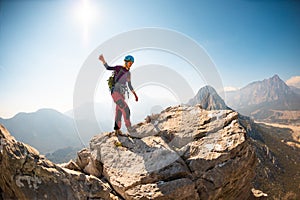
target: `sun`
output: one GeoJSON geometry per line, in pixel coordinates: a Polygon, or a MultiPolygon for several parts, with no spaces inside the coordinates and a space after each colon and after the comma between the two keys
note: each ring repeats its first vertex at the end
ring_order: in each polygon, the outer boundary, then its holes
{"type": "Polygon", "coordinates": [[[88,42],[89,34],[89,30],[93,23],[96,19],[96,15],[97,13],[95,7],[94,5],[93,7],[91,0],[80,0],[80,1],[76,7],[74,12],[75,14],[76,21],[80,26],[83,32],[83,39],[84,43],[86,43],[88,42]]]}
{"type": "Polygon", "coordinates": [[[77,8],[76,12],[76,16],[79,22],[83,24],[81,25],[89,25],[93,20],[94,14],[95,16],[95,11],[92,6],[90,1],[88,0],[81,0],[81,2],[77,8]]]}

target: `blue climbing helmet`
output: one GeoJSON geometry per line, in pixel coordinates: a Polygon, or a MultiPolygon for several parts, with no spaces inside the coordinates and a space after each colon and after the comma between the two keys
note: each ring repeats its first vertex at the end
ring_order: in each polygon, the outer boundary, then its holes
{"type": "Polygon", "coordinates": [[[130,55],[127,55],[124,59],[124,61],[129,62],[129,61],[134,62],[134,57],[130,55]]]}

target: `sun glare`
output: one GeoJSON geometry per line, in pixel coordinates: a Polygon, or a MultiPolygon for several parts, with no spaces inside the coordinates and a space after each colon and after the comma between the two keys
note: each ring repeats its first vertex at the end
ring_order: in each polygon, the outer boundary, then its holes
{"type": "Polygon", "coordinates": [[[93,8],[91,6],[89,1],[87,0],[82,0],[82,2],[80,6],[80,8],[78,8],[77,15],[79,21],[84,25],[88,24],[92,21],[93,13],[93,8]]]}
{"type": "Polygon", "coordinates": [[[79,23],[82,29],[83,33],[83,40],[84,44],[87,44],[89,39],[89,29],[93,22],[95,21],[96,17],[96,11],[95,7],[92,6],[92,2],[89,0],[81,0],[77,6],[75,10],[76,21],[79,23]]]}

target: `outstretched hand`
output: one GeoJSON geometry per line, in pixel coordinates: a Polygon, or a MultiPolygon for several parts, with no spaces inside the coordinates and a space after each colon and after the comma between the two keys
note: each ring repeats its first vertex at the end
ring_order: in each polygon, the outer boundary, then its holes
{"type": "Polygon", "coordinates": [[[102,61],[103,64],[107,62],[105,60],[103,55],[102,53],[99,57],[99,60],[102,61]]]}

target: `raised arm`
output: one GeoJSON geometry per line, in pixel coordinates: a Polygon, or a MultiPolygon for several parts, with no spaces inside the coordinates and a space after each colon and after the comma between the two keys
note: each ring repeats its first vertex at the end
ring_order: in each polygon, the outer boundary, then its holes
{"type": "Polygon", "coordinates": [[[99,57],[99,59],[103,64],[107,70],[113,70],[116,68],[114,67],[109,66],[105,60],[104,56],[103,55],[102,53],[99,57]]]}

